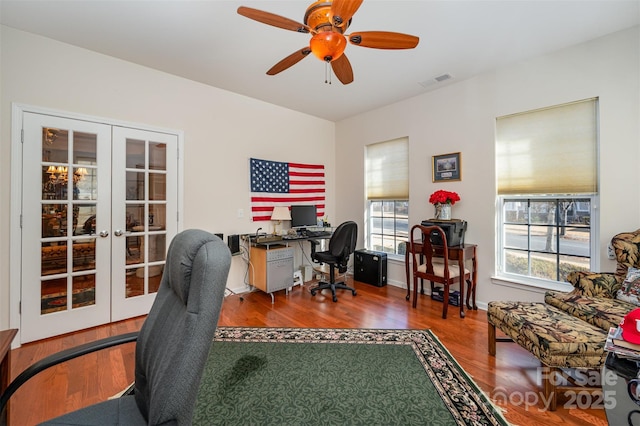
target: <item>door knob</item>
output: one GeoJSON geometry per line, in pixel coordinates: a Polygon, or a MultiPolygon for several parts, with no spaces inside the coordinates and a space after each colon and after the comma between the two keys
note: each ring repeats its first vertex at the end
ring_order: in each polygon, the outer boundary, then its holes
{"type": "Polygon", "coordinates": [[[103,237],[104,238],[108,236],[109,234],[109,232],[105,230],[99,232],[99,236],[103,237]]]}
{"type": "Polygon", "coordinates": [[[122,236],[124,234],[122,230],[118,229],[119,230],[114,231],[114,235],[120,237],[118,236],[122,236]]]}

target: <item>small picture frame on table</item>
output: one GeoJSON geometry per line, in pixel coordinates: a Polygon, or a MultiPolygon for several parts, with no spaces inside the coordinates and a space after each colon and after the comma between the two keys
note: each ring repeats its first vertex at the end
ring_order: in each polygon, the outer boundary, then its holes
{"type": "Polygon", "coordinates": [[[433,182],[452,181],[461,181],[461,152],[452,153],[434,156],[432,158],[432,169],[433,173],[432,176],[433,182]]]}

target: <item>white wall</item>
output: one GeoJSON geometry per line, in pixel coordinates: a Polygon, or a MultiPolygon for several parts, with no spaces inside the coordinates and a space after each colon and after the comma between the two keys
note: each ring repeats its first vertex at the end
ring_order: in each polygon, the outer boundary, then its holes
{"type": "MultiPolygon", "coordinates": [[[[432,216],[433,210],[427,198],[435,189],[455,190],[463,199],[454,208],[454,216],[469,220],[467,241],[479,244],[479,302],[501,299],[541,300],[542,294],[498,285],[491,282],[495,259],[494,119],[498,116],[596,96],[600,97],[601,224],[599,229],[601,270],[613,270],[612,262],[606,259],[606,244],[615,233],[640,228],[640,178],[636,170],[640,160],[640,137],[639,32],[637,27],[549,55],[531,59],[417,97],[347,119],[336,124],[27,33],[0,26],[0,328],[8,327],[9,283],[10,126],[12,102],[185,131],[185,161],[184,228],[197,227],[225,234],[251,232],[270,224],[254,224],[249,219],[248,157],[278,160],[323,163],[327,170],[327,207],[330,220],[335,223],[352,218],[364,227],[364,145],[408,135],[411,161],[411,224],[432,216]],[[462,151],[462,181],[436,185],[431,182],[431,155],[462,151]],[[245,210],[245,218],[236,218],[239,207],[245,210]]],[[[230,276],[230,287],[243,286],[244,263],[235,257],[230,276]]],[[[404,266],[392,262],[389,266],[389,281],[399,284],[404,282],[404,266]]]]}
{"type": "MultiPolygon", "coordinates": [[[[260,226],[266,229],[272,225],[268,222],[254,223],[250,220],[248,161],[250,157],[281,161],[289,161],[325,164],[327,177],[327,214],[334,217],[334,123],[106,56],[3,26],[0,30],[0,114],[0,330],[9,327],[9,267],[10,203],[18,200],[10,200],[11,152],[10,127],[12,102],[170,129],[184,130],[184,227],[203,229],[226,234],[254,232],[260,226]],[[237,218],[238,209],[244,209],[244,218],[237,218]]],[[[234,257],[228,285],[236,289],[244,286],[245,263],[238,257],[234,257]]]]}
{"type": "MultiPolygon", "coordinates": [[[[494,123],[498,116],[594,97],[600,97],[600,229],[600,270],[614,271],[614,263],[606,258],[606,245],[614,234],[640,228],[640,175],[638,171],[640,156],[640,31],[637,27],[547,55],[528,60],[339,122],[336,127],[336,182],[350,182],[337,187],[336,198],[337,215],[341,217],[363,217],[364,201],[355,204],[352,200],[363,200],[364,184],[363,156],[365,145],[408,135],[410,146],[410,224],[433,217],[433,206],[428,203],[428,197],[436,188],[459,192],[462,200],[453,207],[453,217],[467,219],[469,228],[465,240],[478,244],[479,267],[478,300],[481,306],[492,300],[543,300],[540,291],[516,289],[493,283],[491,277],[495,269],[495,198],[494,123]],[[462,152],[462,181],[433,184],[431,176],[431,156],[452,152],[462,152]]],[[[389,270],[389,279],[394,282],[404,282],[404,269],[394,264],[389,270]]]]}

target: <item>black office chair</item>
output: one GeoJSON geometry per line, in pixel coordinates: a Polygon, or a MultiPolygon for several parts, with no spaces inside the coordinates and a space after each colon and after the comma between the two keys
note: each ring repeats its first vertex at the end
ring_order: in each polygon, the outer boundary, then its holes
{"type": "Polygon", "coordinates": [[[0,413],[4,409],[11,395],[31,377],[43,370],[73,358],[124,343],[137,341],[135,351],[135,383],[124,396],[99,403],[45,422],[48,425],[146,425],[191,424],[198,389],[219,317],[231,261],[231,254],[226,244],[216,236],[202,230],[185,230],[174,237],[168,250],[165,268],[159,289],[152,307],[140,331],[95,341],[48,356],[29,367],[14,380],[0,397],[0,413]]]}
{"type": "Polygon", "coordinates": [[[337,267],[340,273],[345,273],[350,256],[355,250],[357,235],[357,224],[352,221],[348,221],[339,225],[334,232],[329,242],[329,248],[327,251],[317,252],[313,251],[311,254],[312,259],[317,262],[330,264],[330,278],[329,282],[321,282],[310,290],[311,294],[315,296],[316,292],[325,289],[331,289],[333,301],[337,303],[336,289],[341,289],[350,290],[355,297],[356,291],[354,288],[347,286],[345,282],[335,282],[335,271],[337,267]]]}

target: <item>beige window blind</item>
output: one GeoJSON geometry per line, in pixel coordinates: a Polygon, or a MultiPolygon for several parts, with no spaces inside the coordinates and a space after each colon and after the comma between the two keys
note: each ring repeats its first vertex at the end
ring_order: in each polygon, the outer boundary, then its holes
{"type": "Polygon", "coordinates": [[[409,196],[408,145],[408,138],[400,138],[384,142],[374,144],[366,146],[366,162],[365,166],[366,180],[366,191],[368,200],[379,200],[383,199],[394,200],[407,200],[409,196]]]}
{"type": "Polygon", "coordinates": [[[597,112],[598,104],[596,98],[502,117],[496,119],[496,151],[497,189],[499,195],[532,194],[597,194],[597,112]]]}

